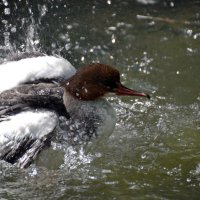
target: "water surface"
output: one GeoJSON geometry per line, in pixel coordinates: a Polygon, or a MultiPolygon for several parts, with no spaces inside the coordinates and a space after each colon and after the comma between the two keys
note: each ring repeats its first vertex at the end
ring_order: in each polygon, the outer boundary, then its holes
{"type": "Polygon", "coordinates": [[[117,67],[122,73],[122,82],[131,88],[147,92],[153,97],[149,100],[140,98],[120,97],[112,97],[108,98],[117,112],[117,125],[112,135],[104,142],[99,142],[94,150],[87,152],[81,148],[68,148],[64,154],[57,150],[51,150],[43,153],[38,161],[26,170],[19,169],[4,162],[0,162],[0,199],[7,199],[159,199],[199,199],[200,193],[200,93],[200,11],[200,1],[196,0],[186,1],[136,0],[114,1],[58,1],[54,0],[34,2],[30,1],[22,1],[10,2],[6,0],[0,0],[0,7],[1,12],[0,21],[0,55],[1,61],[14,52],[29,51],[39,51],[49,54],[59,54],[66,58],[77,68],[92,62],[103,62],[117,67]],[[152,16],[152,19],[143,19],[138,15],[152,16]],[[45,160],[45,153],[50,154],[52,159],[45,160]],[[167,18],[175,20],[170,22],[167,18]]]}

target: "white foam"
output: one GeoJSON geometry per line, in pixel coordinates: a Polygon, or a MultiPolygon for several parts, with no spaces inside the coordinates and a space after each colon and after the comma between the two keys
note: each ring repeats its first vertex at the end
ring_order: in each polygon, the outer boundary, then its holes
{"type": "Polygon", "coordinates": [[[0,92],[10,89],[16,86],[21,83],[29,81],[32,81],[43,78],[56,78],[60,77],[64,79],[68,79],[70,77],[75,74],[76,71],[74,67],[65,59],[60,57],[50,56],[42,56],[40,57],[27,58],[17,61],[13,61],[6,63],[1,64],[0,67],[0,92]]]}
{"type": "Polygon", "coordinates": [[[0,123],[0,145],[4,144],[10,141],[17,141],[22,139],[25,137],[40,138],[45,136],[52,132],[56,126],[58,121],[57,115],[55,113],[48,111],[34,111],[36,112],[30,111],[26,111],[10,117],[8,121],[4,121],[0,123]]]}

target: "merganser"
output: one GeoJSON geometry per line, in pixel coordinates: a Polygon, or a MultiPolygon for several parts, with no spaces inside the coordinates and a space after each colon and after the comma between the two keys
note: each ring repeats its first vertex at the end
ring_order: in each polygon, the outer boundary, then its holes
{"type": "Polygon", "coordinates": [[[84,141],[90,141],[92,137],[95,137],[103,132],[109,134],[114,130],[115,122],[115,113],[111,105],[103,98],[106,93],[114,93],[118,95],[135,96],[140,96],[149,98],[148,94],[132,90],[126,87],[121,84],[119,71],[108,65],[98,63],[94,63],[76,70],[68,61],[63,58],[56,56],[49,56],[38,53],[31,54],[26,53],[0,65],[0,158],[22,168],[28,167],[44,147],[49,145],[56,132],[59,132],[58,138],[67,142],[74,144],[84,141]],[[12,71],[12,80],[8,79],[12,71]],[[34,64],[32,69],[31,60],[34,64]],[[110,131],[105,129],[109,127],[110,131]]]}

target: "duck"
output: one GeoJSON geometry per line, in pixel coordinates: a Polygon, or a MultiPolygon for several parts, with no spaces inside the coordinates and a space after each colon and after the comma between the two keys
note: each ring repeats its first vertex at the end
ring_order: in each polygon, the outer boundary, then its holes
{"type": "Polygon", "coordinates": [[[93,63],[80,68],[76,70],[69,61],[59,56],[49,56],[45,54],[35,52],[27,53],[17,54],[0,65],[0,159],[15,165],[21,168],[27,168],[38,156],[41,151],[45,148],[51,146],[51,142],[55,139],[61,143],[65,142],[74,145],[86,143],[100,137],[108,138],[115,126],[116,120],[116,114],[112,106],[105,98],[107,94],[114,94],[118,96],[136,96],[150,98],[149,94],[133,90],[126,87],[120,82],[120,74],[118,70],[110,65],[98,63],[93,63]]]}

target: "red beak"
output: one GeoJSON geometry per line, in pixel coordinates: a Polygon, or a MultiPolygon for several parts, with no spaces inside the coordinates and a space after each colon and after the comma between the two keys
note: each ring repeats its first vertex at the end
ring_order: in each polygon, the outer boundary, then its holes
{"type": "Polygon", "coordinates": [[[146,98],[150,99],[150,96],[148,94],[136,91],[133,90],[126,87],[121,84],[119,84],[117,88],[114,89],[114,91],[116,94],[116,95],[131,96],[135,96],[148,97],[146,98]]]}

